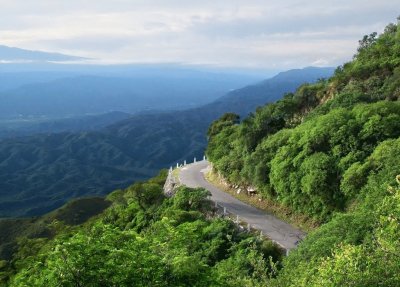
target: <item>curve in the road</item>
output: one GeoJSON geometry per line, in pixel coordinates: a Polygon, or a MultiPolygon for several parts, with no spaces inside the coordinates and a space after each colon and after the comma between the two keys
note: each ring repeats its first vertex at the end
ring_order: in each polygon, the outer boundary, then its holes
{"type": "Polygon", "coordinates": [[[182,184],[192,188],[202,187],[210,191],[212,195],[211,199],[227,209],[230,212],[239,216],[244,221],[262,232],[266,236],[280,245],[288,251],[296,247],[296,245],[306,234],[296,228],[272,215],[260,210],[241,201],[221,190],[209,182],[204,177],[204,172],[209,168],[209,163],[203,160],[199,162],[184,166],[179,173],[179,179],[182,184]]]}

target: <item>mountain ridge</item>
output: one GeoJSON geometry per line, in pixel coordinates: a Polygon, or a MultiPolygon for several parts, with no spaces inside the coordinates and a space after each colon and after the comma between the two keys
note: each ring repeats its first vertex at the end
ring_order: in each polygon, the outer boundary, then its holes
{"type": "Polygon", "coordinates": [[[203,78],[198,79],[196,74],[186,75],[181,71],[174,74],[157,77],[149,75],[138,76],[134,75],[128,76],[83,75],[54,79],[49,82],[29,83],[13,89],[0,92],[0,115],[4,118],[33,117],[46,116],[52,118],[56,117],[77,116],[105,113],[113,111],[132,113],[153,109],[162,109],[166,110],[183,109],[203,105],[212,101],[223,95],[232,88],[238,88],[253,81],[253,77],[243,77],[227,75],[214,75],[203,73],[203,78]]]}
{"type": "Polygon", "coordinates": [[[67,55],[59,53],[49,52],[30,50],[13,47],[6,46],[4,45],[0,45],[0,61],[9,62],[29,61],[38,62],[60,62],[77,61],[88,60],[89,58],[67,55]]]}

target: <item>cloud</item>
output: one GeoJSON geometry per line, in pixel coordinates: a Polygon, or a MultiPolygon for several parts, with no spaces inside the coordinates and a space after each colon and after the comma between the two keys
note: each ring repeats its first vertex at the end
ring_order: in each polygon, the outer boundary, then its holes
{"type": "Polygon", "coordinates": [[[365,34],[375,31],[381,32],[387,23],[396,20],[398,0],[371,0],[367,2],[360,0],[310,1],[291,0],[273,1],[249,0],[245,1],[233,0],[210,1],[164,0],[131,1],[125,0],[72,0],[0,1],[0,44],[40,50],[51,51],[97,59],[102,62],[173,62],[235,67],[274,68],[287,68],[314,65],[337,65],[351,58],[358,44],[358,40],[365,34]]]}

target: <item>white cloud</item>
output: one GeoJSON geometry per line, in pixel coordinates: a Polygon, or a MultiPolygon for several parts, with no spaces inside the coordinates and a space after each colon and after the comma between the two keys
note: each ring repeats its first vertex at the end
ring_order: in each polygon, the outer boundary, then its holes
{"type": "Polygon", "coordinates": [[[100,0],[70,0],[0,1],[0,44],[32,49],[52,51],[93,58],[103,62],[171,62],[204,64],[235,67],[286,68],[314,65],[336,65],[351,58],[356,49],[358,41],[363,35],[375,31],[382,31],[385,25],[397,17],[398,0],[352,0],[303,1],[297,0],[267,1],[255,0],[240,1],[236,0],[204,1],[172,0],[116,0],[112,1],[100,0]]]}

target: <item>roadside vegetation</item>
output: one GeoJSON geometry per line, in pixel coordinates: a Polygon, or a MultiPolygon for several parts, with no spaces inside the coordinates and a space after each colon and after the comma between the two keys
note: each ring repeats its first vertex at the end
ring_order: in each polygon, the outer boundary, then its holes
{"type": "Polygon", "coordinates": [[[208,132],[209,142],[206,155],[213,164],[214,171],[219,174],[230,184],[245,189],[255,189],[259,197],[275,202],[299,216],[304,215],[319,222],[321,226],[309,235],[283,262],[284,268],[273,282],[280,286],[400,286],[400,247],[398,237],[400,231],[398,210],[400,206],[398,185],[400,170],[400,25],[389,24],[381,36],[373,33],[364,37],[353,60],[338,68],[330,79],[321,79],[317,84],[305,84],[275,103],[260,107],[251,115],[240,122],[236,114],[226,114],[211,125],[208,132]]]}

